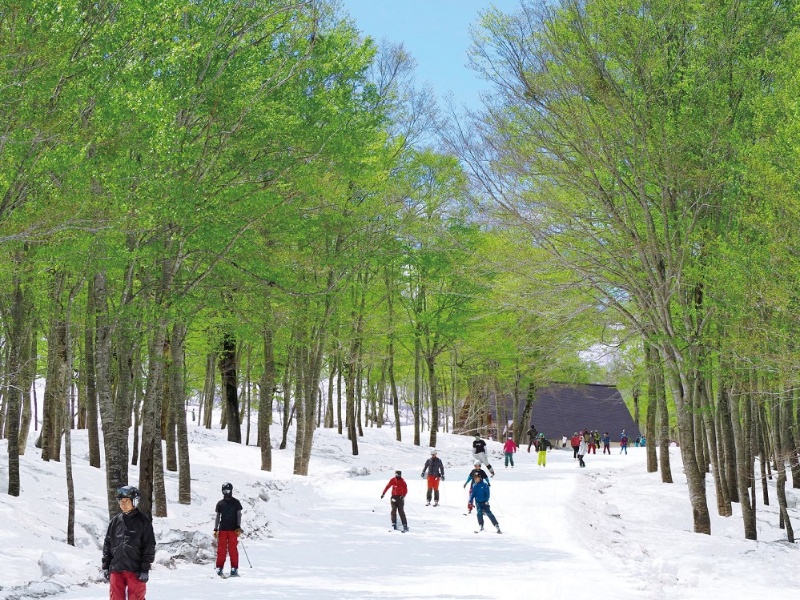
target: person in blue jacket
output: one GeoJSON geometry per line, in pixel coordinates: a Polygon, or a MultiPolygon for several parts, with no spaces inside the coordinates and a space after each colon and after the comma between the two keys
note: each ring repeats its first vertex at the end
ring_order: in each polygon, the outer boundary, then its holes
{"type": "Polygon", "coordinates": [[[490,493],[490,488],[486,481],[482,480],[479,474],[473,475],[473,483],[470,495],[469,502],[474,503],[477,509],[477,517],[480,528],[480,532],[484,530],[484,512],[488,517],[497,530],[498,534],[502,533],[498,522],[490,509],[489,503],[490,493]]]}

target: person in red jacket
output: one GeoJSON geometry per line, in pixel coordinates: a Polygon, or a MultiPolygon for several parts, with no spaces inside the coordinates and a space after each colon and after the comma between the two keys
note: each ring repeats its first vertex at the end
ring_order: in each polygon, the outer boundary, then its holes
{"type": "Polygon", "coordinates": [[[578,432],[574,432],[570,442],[573,450],[573,460],[577,459],[579,446],[580,446],[581,437],[578,432]]]}
{"type": "Polygon", "coordinates": [[[404,499],[408,492],[407,485],[400,470],[395,470],[395,477],[388,482],[381,495],[382,500],[387,492],[391,487],[391,520],[393,529],[397,530],[397,514],[399,513],[404,533],[409,530],[407,523],[406,515],[404,511],[404,499]]]}
{"type": "Polygon", "coordinates": [[[514,466],[514,460],[513,455],[517,450],[517,445],[512,436],[510,434],[508,438],[504,444],[505,468],[508,468],[510,462],[512,470],[514,466]]]}

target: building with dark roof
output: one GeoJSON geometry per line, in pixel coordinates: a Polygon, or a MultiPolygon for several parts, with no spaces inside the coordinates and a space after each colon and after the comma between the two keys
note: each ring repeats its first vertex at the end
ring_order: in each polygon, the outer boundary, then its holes
{"type": "Polygon", "coordinates": [[[619,442],[621,432],[625,430],[631,443],[640,435],[640,431],[623,400],[619,391],[615,386],[592,384],[551,384],[538,390],[532,408],[531,423],[550,440],[558,440],[565,434],[569,439],[574,432],[579,432],[585,429],[599,431],[601,435],[608,431],[613,442],[619,442]]]}

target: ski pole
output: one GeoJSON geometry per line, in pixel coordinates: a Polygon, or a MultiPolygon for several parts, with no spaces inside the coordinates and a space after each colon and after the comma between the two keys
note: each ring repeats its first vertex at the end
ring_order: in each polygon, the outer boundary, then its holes
{"type": "Polygon", "coordinates": [[[381,499],[378,500],[372,509],[373,514],[380,503],[383,498],[382,496],[381,499]]]}
{"type": "Polygon", "coordinates": [[[252,567],[252,565],[250,561],[245,547],[242,540],[240,538],[239,543],[241,544],[248,562],[248,563],[251,569],[252,567]]]}

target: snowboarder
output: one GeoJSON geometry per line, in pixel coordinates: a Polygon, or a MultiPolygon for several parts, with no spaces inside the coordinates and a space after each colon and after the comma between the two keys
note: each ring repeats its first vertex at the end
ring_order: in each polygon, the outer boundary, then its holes
{"type": "Polygon", "coordinates": [[[138,510],[139,489],[133,486],[125,486],[118,489],[117,496],[120,512],[111,519],[104,541],[102,561],[103,578],[110,583],[110,600],[133,600],[144,599],[151,566],[155,558],[155,538],[152,524],[148,516],[138,510]]]}
{"type": "Polygon", "coordinates": [[[442,461],[438,458],[436,449],[430,449],[431,457],[426,461],[420,477],[425,478],[427,473],[427,483],[426,506],[430,504],[433,495],[434,506],[438,506],[439,500],[439,481],[445,479],[444,467],[442,461]]]}
{"type": "Polygon", "coordinates": [[[227,554],[230,554],[231,571],[229,576],[237,578],[239,565],[238,546],[238,538],[241,533],[241,518],[242,506],[238,499],[232,497],[233,487],[231,483],[225,482],[221,489],[223,497],[216,505],[216,517],[213,535],[217,542],[216,574],[222,576],[227,554]]]}
{"type": "Polygon", "coordinates": [[[487,482],[481,480],[480,475],[476,474],[473,478],[473,483],[469,501],[470,503],[474,503],[477,509],[477,519],[480,527],[480,531],[484,531],[484,520],[483,516],[485,513],[496,528],[498,534],[502,533],[498,522],[490,509],[489,503],[490,493],[490,488],[487,482]]]}
{"type": "Polygon", "coordinates": [[[514,466],[514,462],[513,455],[517,450],[518,446],[510,434],[504,445],[505,464],[505,468],[509,467],[509,461],[512,469],[514,466]]]}
{"type": "Polygon", "coordinates": [[[472,445],[473,447],[473,459],[479,461],[483,464],[485,464],[491,475],[494,477],[495,473],[487,458],[486,447],[486,442],[480,438],[480,434],[476,432],[475,434],[475,438],[472,445]]]}
{"type": "Polygon", "coordinates": [[[621,435],[620,442],[620,454],[624,453],[623,452],[627,455],[628,440],[628,437],[625,431],[626,430],[623,430],[621,435]]]}
{"type": "Polygon", "coordinates": [[[391,495],[390,499],[391,505],[391,516],[392,528],[397,530],[397,514],[399,513],[404,533],[409,531],[406,515],[404,511],[404,499],[408,492],[407,485],[400,470],[396,470],[394,478],[390,479],[383,491],[380,498],[383,499],[387,491],[391,487],[391,495]]]}
{"type": "MultiPolygon", "coordinates": [[[[465,489],[468,483],[470,484],[469,492],[471,495],[472,491],[473,477],[476,475],[480,477],[481,481],[485,481],[490,487],[491,483],[488,475],[481,467],[482,463],[479,459],[474,462],[474,467],[468,476],[463,486],[465,489]]],[[[468,514],[470,514],[474,506],[472,502],[468,501],[468,514]]]]}

